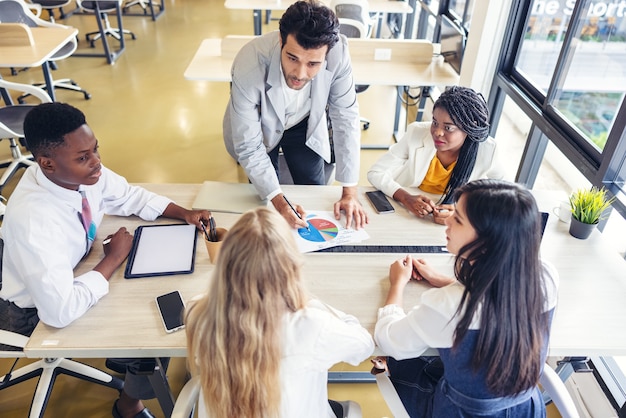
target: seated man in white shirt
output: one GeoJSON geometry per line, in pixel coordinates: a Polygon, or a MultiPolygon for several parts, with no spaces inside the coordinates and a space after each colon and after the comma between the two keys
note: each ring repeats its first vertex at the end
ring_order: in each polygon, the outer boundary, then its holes
{"type": "MultiPolygon", "coordinates": [[[[39,320],[53,327],[65,327],[81,316],[109,292],[109,278],[127,257],[131,249],[133,237],[125,228],[120,228],[104,247],[105,256],[90,272],[74,277],[74,268],[89,252],[104,214],[124,216],[136,215],[145,220],[153,220],[160,216],[182,220],[201,228],[200,222],[207,223],[211,216],[210,212],[186,210],[167,198],[128,184],[126,180],[103,166],[98,149],[98,141],[80,110],[64,103],[46,103],[36,107],[27,116],[24,123],[25,139],[38,164],[27,169],[10,198],[0,233],[5,242],[2,271],[3,284],[0,293],[0,328],[30,336],[39,320]]],[[[113,406],[113,417],[153,417],[140,400],[154,397],[147,377],[127,373],[124,390],[113,406]]]]}

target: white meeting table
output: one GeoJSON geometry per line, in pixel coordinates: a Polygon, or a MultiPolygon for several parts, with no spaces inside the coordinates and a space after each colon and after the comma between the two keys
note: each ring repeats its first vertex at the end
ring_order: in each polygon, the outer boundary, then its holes
{"type": "MultiPolygon", "coordinates": [[[[65,328],[58,329],[39,323],[24,350],[27,357],[35,358],[56,357],[90,358],[119,357],[186,357],[185,331],[166,334],[156,309],[155,296],[179,289],[185,301],[206,291],[213,268],[201,236],[196,247],[195,269],[194,274],[133,279],[123,278],[123,268],[119,268],[110,281],[110,292],[84,315],[65,328]]],[[[606,245],[597,229],[588,240],[579,240],[568,235],[568,225],[559,221],[552,211],[559,201],[546,194],[537,193],[540,209],[550,213],[541,248],[542,256],[554,264],[560,275],[559,301],[553,323],[549,352],[550,356],[626,355],[626,335],[619,324],[626,316],[626,268],[624,260],[606,245]]],[[[373,333],[378,309],[384,302],[387,293],[389,265],[405,253],[310,253],[305,255],[304,276],[306,285],[312,295],[337,308],[356,316],[364,327],[373,333]]],[[[371,238],[359,244],[386,246],[396,245],[445,246],[445,227],[433,223],[428,219],[417,219],[394,201],[395,214],[377,215],[361,193],[361,201],[371,217],[366,230],[371,238]]],[[[302,204],[307,211],[322,210],[332,211],[332,205],[340,196],[340,186],[283,186],[292,203],[302,204]]],[[[86,259],[76,269],[77,274],[91,270],[103,256],[101,240],[124,225],[132,231],[138,226],[147,223],[135,217],[124,218],[107,216],[100,227],[94,247],[86,259]]],[[[145,184],[146,188],[174,199],[180,205],[190,208],[201,185],[188,184],[145,184]]],[[[423,282],[412,282],[407,287],[404,299],[406,308],[413,306],[430,286],[423,282]]],[[[439,268],[452,272],[453,256],[444,254],[419,254],[439,268]]],[[[236,221],[239,215],[214,212],[217,225],[228,228],[236,221]]],[[[172,223],[167,219],[160,219],[159,223],[172,223]]],[[[168,406],[163,411],[169,416],[168,406]]]]}
{"type": "MultiPolygon", "coordinates": [[[[254,35],[261,35],[262,31],[262,10],[284,12],[296,0],[225,0],[224,7],[228,9],[253,10],[253,31],[254,35]]],[[[405,15],[413,13],[414,8],[405,1],[377,0],[368,0],[369,12],[377,15],[378,24],[376,37],[380,37],[380,30],[382,23],[384,13],[393,13],[405,15]]],[[[330,1],[322,1],[325,3],[330,3],[330,1]]]]}

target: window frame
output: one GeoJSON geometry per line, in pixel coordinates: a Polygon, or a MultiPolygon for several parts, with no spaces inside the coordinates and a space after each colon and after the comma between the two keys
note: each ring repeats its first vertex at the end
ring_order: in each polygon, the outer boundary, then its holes
{"type": "MultiPolygon", "coordinates": [[[[571,59],[572,52],[569,47],[579,30],[581,13],[586,13],[589,0],[577,0],[570,19],[565,35],[548,91],[544,94],[521,72],[516,68],[517,58],[524,40],[524,36],[531,14],[532,0],[521,0],[517,2],[512,2],[505,32],[505,36],[497,63],[497,69],[489,96],[489,104],[492,122],[492,135],[494,135],[506,96],[510,97],[532,121],[534,129],[541,131],[572,163],[592,184],[599,187],[605,186],[611,195],[617,197],[613,207],[626,219],[626,186],[621,187],[617,182],[619,175],[626,173],[626,99],[623,100],[609,134],[603,151],[599,152],[580,131],[571,124],[551,103],[559,81],[563,78],[566,60],[571,59]]],[[[531,170],[522,170],[516,180],[531,187],[544,153],[525,152],[520,166],[535,167],[535,173],[531,170]]],[[[531,131],[528,137],[527,149],[541,149],[540,136],[531,131]]]]}

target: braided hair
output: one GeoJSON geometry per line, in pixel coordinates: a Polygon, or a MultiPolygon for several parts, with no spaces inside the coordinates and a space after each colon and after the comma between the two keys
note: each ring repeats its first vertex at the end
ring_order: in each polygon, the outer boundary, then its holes
{"type": "Polygon", "coordinates": [[[489,111],[484,97],[470,88],[458,86],[453,86],[446,89],[435,102],[433,110],[439,108],[445,110],[450,116],[454,124],[464,132],[467,136],[459,152],[457,162],[451,174],[451,178],[446,187],[439,203],[447,204],[452,202],[454,191],[459,187],[467,182],[474,167],[477,155],[479,143],[485,141],[489,133],[489,111]]]}

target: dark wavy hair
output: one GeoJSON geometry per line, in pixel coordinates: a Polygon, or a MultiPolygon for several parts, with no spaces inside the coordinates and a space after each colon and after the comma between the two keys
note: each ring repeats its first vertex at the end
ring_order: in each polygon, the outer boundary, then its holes
{"type": "Polygon", "coordinates": [[[545,311],[545,292],[539,255],[541,232],[540,212],[531,193],[521,185],[504,181],[484,179],[470,182],[458,188],[455,194],[455,202],[463,196],[467,219],[475,230],[477,238],[460,249],[455,260],[455,277],[466,287],[456,314],[461,316],[455,332],[455,348],[466,335],[475,315],[480,315],[480,327],[472,362],[473,370],[486,370],[487,387],[498,396],[511,396],[533,387],[538,383],[542,365],[542,349],[549,332],[549,321],[545,311]]]}
{"type": "Polygon", "coordinates": [[[279,21],[279,28],[283,46],[286,44],[288,35],[293,35],[300,46],[306,49],[316,49],[327,45],[329,50],[339,41],[339,22],[334,12],[329,8],[314,0],[308,1],[298,1],[290,5],[279,21]]]}
{"type": "Polygon", "coordinates": [[[33,108],[26,116],[24,122],[24,131],[27,147],[34,156],[48,156],[57,147],[64,145],[64,136],[69,133],[77,129],[86,123],[86,118],[82,111],[66,103],[52,102],[54,103],[43,103],[33,108]]]}
{"type": "Polygon", "coordinates": [[[452,86],[445,90],[434,104],[433,110],[439,108],[444,109],[450,116],[454,124],[468,135],[460,150],[456,165],[453,170],[449,181],[440,200],[440,203],[450,203],[453,199],[454,190],[468,181],[475,164],[478,151],[479,143],[485,141],[489,133],[489,111],[483,95],[470,88],[458,86],[452,86]]]}

